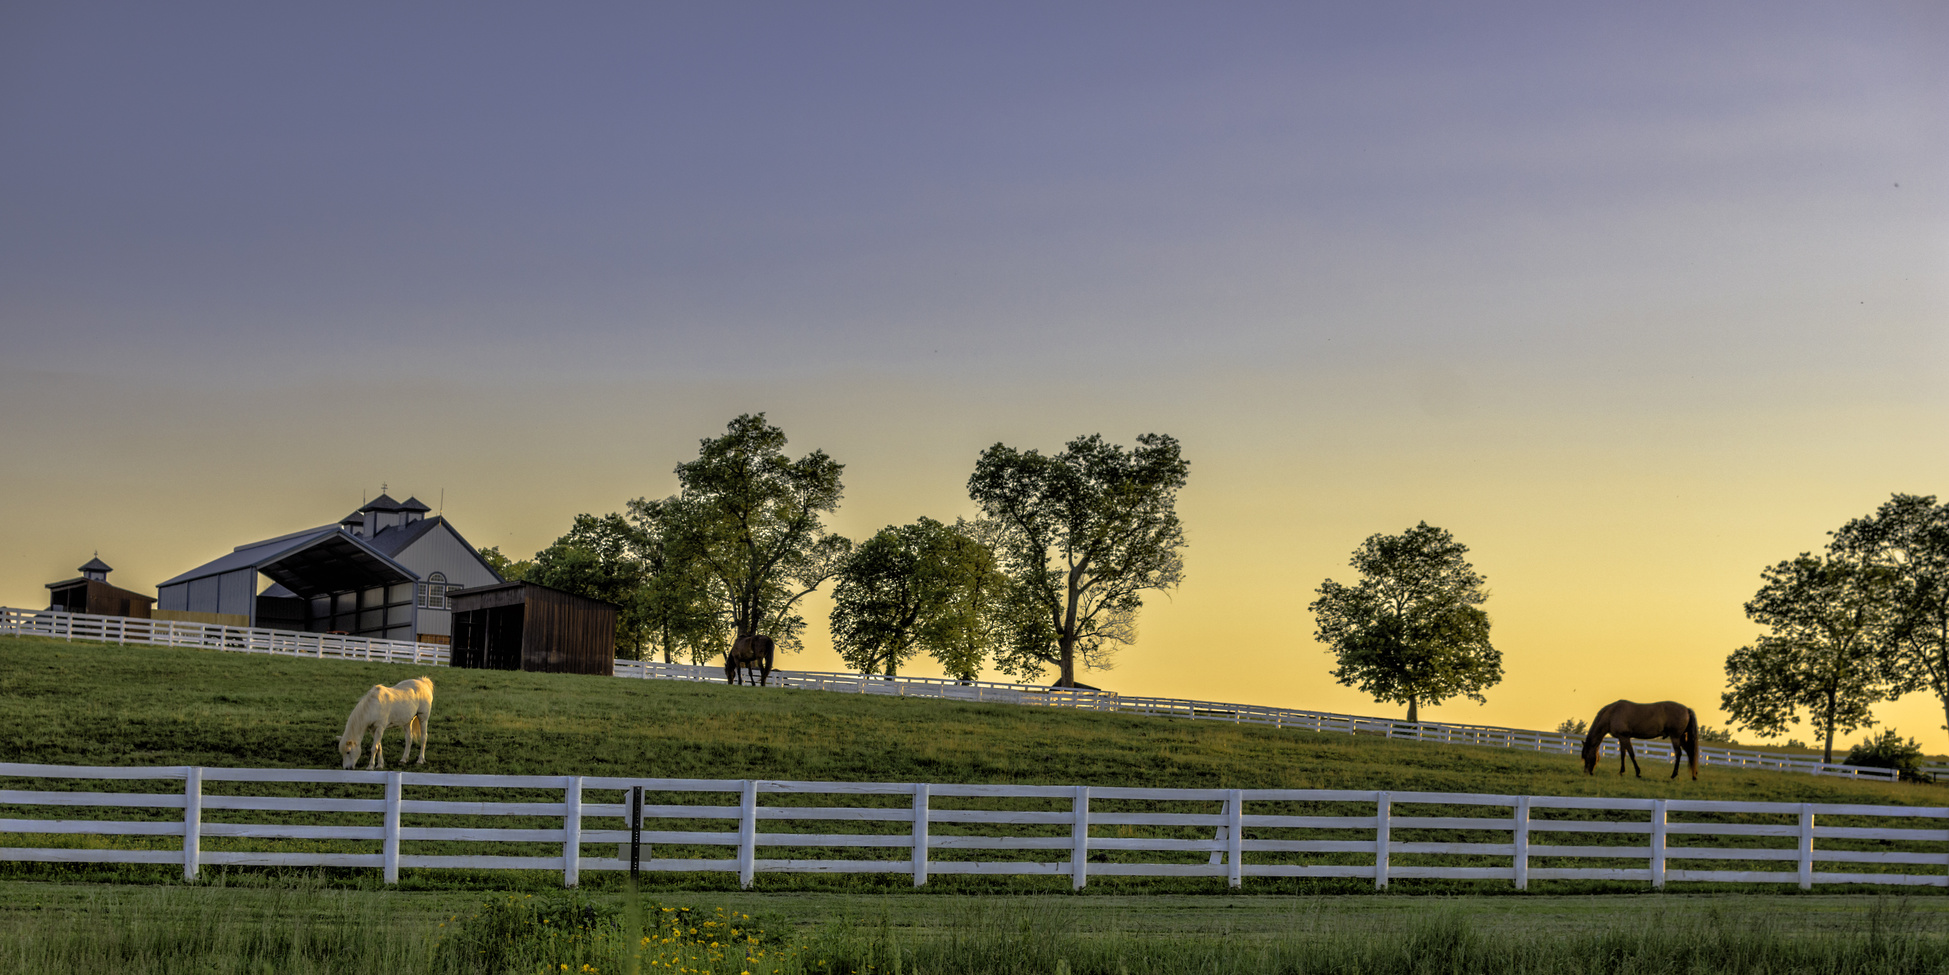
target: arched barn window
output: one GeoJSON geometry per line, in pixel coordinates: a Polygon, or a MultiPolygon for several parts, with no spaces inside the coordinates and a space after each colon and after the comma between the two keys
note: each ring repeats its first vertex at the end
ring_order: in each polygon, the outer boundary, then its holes
{"type": "Polygon", "coordinates": [[[418,584],[417,589],[418,598],[417,603],[420,608],[447,609],[446,591],[450,588],[443,573],[435,572],[428,576],[427,581],[418,584]]]}

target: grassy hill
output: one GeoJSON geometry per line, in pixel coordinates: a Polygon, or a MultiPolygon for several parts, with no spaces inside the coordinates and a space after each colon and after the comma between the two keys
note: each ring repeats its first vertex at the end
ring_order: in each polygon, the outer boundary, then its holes
{"type": "MultiPolygon", "coordinates": [[[[1327,788],[1933,804],[1949,799],[1941,788],[1706,767],[1698,783],[1647,768],[1647,778],[1585,777],[1575,756],[1109,714],[768,688],[351,663],[189,649],[73,643],[34,637],[0,637],[0,756],[13,761],[99,765],[182,765],[336,768],[335,740],[352,705],[367,687],[428,673],[438,684],[426,772],[627,775],[678,777],[1020,783],[1251,788],[1327,788]]],[[[387,749],[396,757],[401,743],[395,731],[387,749]]]]}

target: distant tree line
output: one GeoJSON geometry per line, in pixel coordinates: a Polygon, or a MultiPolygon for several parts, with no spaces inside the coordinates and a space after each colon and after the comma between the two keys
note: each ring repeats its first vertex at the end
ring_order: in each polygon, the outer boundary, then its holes
{"type": "Polygon", "coordinates": [[[1182,579],[1185,538],[1175,508],[1189,469],[1173,437],[1146,433],[1128,450],[1094,435],[1078,438],[1053,455],[996,444],[981,453],[967,487],[980,516],[948,524],[931,518],[888,526],[858,545],[824,527],[843,496],[843,465],[818,450],[794,460],[784,453],[787,437],[761,413],[734,418],[723,436],[702,440],[697,459],[676,465],[679,493],[659,500],[633,499],[622,513],[577,515],[568,532],[530,559],[516,561],[489,547],[481,553],[507,579],[524,579],[619,605],[617,649],[638,658],[701,663],[723,653],[738,636],[765,632],[787,650],[799,650],[806,623],[798,609],[804,597],[833,581],[830,627],[834,648],[861,673],[891,675],[923,652],[956,678],[973,679],[988,665],[1019,680],[1035,680],[1054,667],[1059,685],[1076,685],[1077,668],[1108,668],[1115,648],[1134,642],[1143,593],[1173,589],[1182,579]]]}

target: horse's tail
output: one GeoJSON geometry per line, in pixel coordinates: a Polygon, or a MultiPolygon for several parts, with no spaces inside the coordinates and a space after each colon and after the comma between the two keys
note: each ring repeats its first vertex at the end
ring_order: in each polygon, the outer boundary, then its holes
{"type": "Polygon", "coordinates": [[[1693,779],[1697,779],[1699,764],[1700,738],[1698,722],[1694,710],[1687,707],[1687,723],[1684,735],[1685,744],[1689,754],[1690,771],[1693,779]]]}

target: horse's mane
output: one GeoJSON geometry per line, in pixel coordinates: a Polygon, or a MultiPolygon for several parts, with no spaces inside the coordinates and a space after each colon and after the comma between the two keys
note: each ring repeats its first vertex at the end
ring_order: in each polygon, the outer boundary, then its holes
{"type": "Polygon", "coordinates": [[[362,737],[365,728],[371,724],[370,712],[378,697],[379,692],[383,689],[382,685],[375,685],[369,689],[352,710],[340,738],[340,742],[353,740],[355,735],[362,737]]]}

